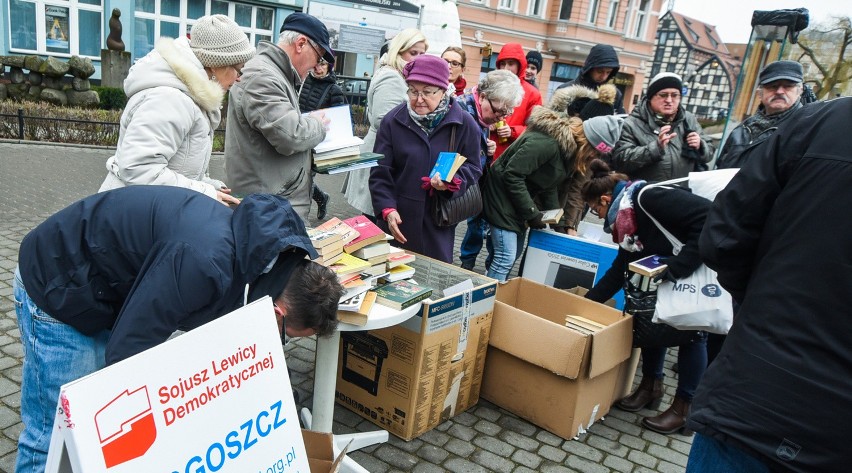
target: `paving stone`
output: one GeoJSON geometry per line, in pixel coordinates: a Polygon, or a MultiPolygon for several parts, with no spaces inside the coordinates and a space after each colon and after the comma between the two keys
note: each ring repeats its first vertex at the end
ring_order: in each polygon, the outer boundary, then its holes
{"type": "Polygon", "coordinates": [[[670,449],[662,447],[658,445],[650,445],[647,451],[647,453],[668,462],[673,463],[682,467],[686,467],[688,456],[670,449]]]}
{"type": "Polygon", "coordinates": [[[603,458],[604,454],[601,452],[588,445],[578,441],[567,441],[562,446],[563,450],[594,462],[598,462],[603,458]]]}
{"type": "Polygon", "coordinates": [[[511,471],[514,465],[509,459],[484,450],[477,450],[471,455],[470,460],[486,468],[490,471],[495,472],[511,471]]]}
{"type": "Polygon", "coordinates": [[[692,439],[695,437],[688,437],[689,442],[683,441],[677,438],[672,438],[668,446],[673,449],[688,456],[692,445],[692,439]]]}
{"type": "Polygon", "coordinates": [[[642,434],[642,430],[638,424],[636,423],[627,422],[617,417],[609,416],[604,422],[606,426],[610,427],[620,432],[628,434],[638,436],[642,434]]]}
{"type": "Polygon", "coordinates": [[[601,437],[605,438],[609,440],[616,441],[621,433],[613,428],[607,426],[600,422],[596,422],[587,430],[594,436],[601,437]]]}
{"type": "Polygon", "coordinates": [[[416,465],[412,471],[414,473],[442,473],[446,471],[445,469],[439,466],[434,464],[421,461],[416,465]]]}
{"type": "Polygon", "coordinates": [[[512,473],[538,473],[539,470],[535,469],[531,469],[524,466],[519,466],[513,470],[512,473]]]}
{"type": "Polygon", "coordinates": [[[628,448],[618,442],[601,437],[590,437],[588,440],[589,447],[595,449],[614,455],[621,457],[627,456],[628,448]]]}
{"type": "Polygon", "coordinates": [[[667,446],[671,436],[648,430],[644,430],[641,435],[641,437],[649,441],[658,445],[667,446]]]}
{"type": "Polygon", "coordinates": [[[501,439],[514,446],[527,451],[535,451],[538,447],[541,444],[528,436],[522,435],[516,432],[504,430],[500,435],[501,439]]]}
{"type": "Polygon", "coordinates": [[[649,468],[653,468],[658,462],[656,458],[646,453],[639,451],[633,451],[629,452],[627,459],[633,462],[638,464],[649,468]]]}
{"type": "Polygon", "coordinates": [[[415,453],[421,458],[435,464],[439,464],[445,460],[449,455],[449,454],[446,450],[431,444],[425,444],[415,453]]]}
{"type": "Polygon", "coordinates": [[[537,429],[537,427],[526,421],[513,416],[504,416],[499,419],[497,423],[504,428],[511,430],[525,436],[530,437],[534,435],[537,429]]]}
{"type": "Polygon", "coordinates": [[[558,446],[562,444],[565,440],[558,436],[544,430],[540,430],[536,435],[536,439],[546,444],[553,446],[558,446]]]}
{"type": "Polygon", "coordinates": [[[444,445],[450,440],[450,436],[445,433],[435,429],[423,433],[419,438],[420,440],[439,447],[444,445]]]}
{"type": "Polygon", "coordinates": [[[575,471],[563,465],[550,463],[546,463],[541,466],[541,473],[575,473],[575,471]]]}
{"type": "Polygon", "coordinates": [[[455,454],[461,457],[467,457],[472,454],[475,448],[470,442],[457,439],[451,439],[445,446],[447,451],[455,454]]]}
{"type": "Polygon", "coordinates": [[[656,470],[661,473],[684,473],[685,466],[676,465],[665,461],[661,461],[656,467],[656,470]]]}
{"type": "Polygon", "coordinates": [[[481,418],[492,422],[496,422],[501,415],[499,411],[489,406],[479,406],[474,409],[475,415],[481,418]]]}
{"type": "Polygon", "coordinates": [[[494,437],[484,436],[476,437],[473,442],[476,446],[500,456],[507,457],[511,455],[515,450],[516,448],[510,444],[494,437]]]}
{"type": "Polygon", "coordinates": [[[610,469],[597,462],[588,460],[576,455],[570,455],[566,461],[565,464],[571,468],[586,473],[609,473],[610,469]]]}
{"type": "Polygon", "coordinates": [[[619,443],[631,449],[639,450],[643,450],[647,447],[648,442],[638,437],[630,435],[621,435],[619,439],[619,443]]]}
{"type": "Polygon", "coordinates": [[[417,457],[406,452],[389,444],[384,444],[375,451],[375,456],[389,465],[393,467],[399,468],[405,471],[410,471],[417,462],[417,457]]]}
{"type": "Polygon", "coordinates": [[[623,473],[627,473],[632,471],[635,465],[631,462],[623,458],[617,457],[618,456],[608,455],[604,460],[603,465],[608,467],[615,471],[623,473]]]}
{"type": "Polygon", "coordinates": [[[563,461],[563,459],[568,455],[562,450],[549,445],[544,445],[537,451],[538,455],[544,458],[558,463],[563,461]]]}
{"type": "Polygon", "coordinates": [[[494,436],[498,434],[501,430],[500,426],[492,422],[485,420],[481,420],[474,425],[474,429],[482,433],[490,436],[494,436]]]}
{"type": "Polygon", "coordinates": [[[388,464],[380,460],[374,456],[365,453],[363,449],[349,453],[349,456],[361,466],[371,473],[387,473],[391,467],[388,464]]]}
{"type": "Polygon", "coordinates": [[[463,458],[451,458],[442,465],[450,472],[457,473],[488,473],[491,471],[483,467],[463,458]]]}
{"type": "Polygon", "coordinates": [[[470,427],[477,423],[480,419],[469,412],[463,412],[452,419],[455,423],[470,427]]]}
{"type": "Polygon", "coordinates": [[[530,468],[533,469],[537,468],[542,462],[542,458],[539,456],[529,451],[519,449],[514,452],[511,457],[511,460],[515,462],[530,468]]]}
{"type": "Polygon", "coordinates": [[[452,437],[457,438],[461,440],[468,441],[472,440],[476,435],[476,431],[469,427],[462,425],[455,425],[451,426],[447,433],[452,437]]]}

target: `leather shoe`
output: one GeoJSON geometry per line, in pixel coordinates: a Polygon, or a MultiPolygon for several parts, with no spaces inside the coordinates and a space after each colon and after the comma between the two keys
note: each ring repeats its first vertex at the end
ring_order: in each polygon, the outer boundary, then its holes
{"type": "Polygon", "coordinates": [[[659,406],[663,395],[662,388],[662,379],[646,378],[644,376],[637,390],[629,396],[619,401],[616,405],[621,409],[628,412],[635,412],[647,407],[656,410],[659,406]]]}
{"type": "Polygon", "coordinates": [[[673,401],[672,405],[664,412],[654,417],[647,417],[642,420],[642,424],[649,429],[664,434],[670,434],[681,430],[684,435],[691,435],[692,431],[685,426],[691,403],[681,398],[676,396],[673,401]]]}
{"type": "Polygon", "coordinates": [[[324,192],[320,190],[316,200],[317,204],[317,220],[324,220],[327,214],[327,206],[330,200],[329,194],[324,192]]]}

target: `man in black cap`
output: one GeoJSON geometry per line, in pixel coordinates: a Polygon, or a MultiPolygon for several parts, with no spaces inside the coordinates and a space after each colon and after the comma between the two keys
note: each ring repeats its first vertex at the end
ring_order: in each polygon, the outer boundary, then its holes
{"type": "Polygon", "coordinates": [[[311,202],[312,177],[310,172],[313,148],[325,139],[327,120],[321,111],[304,116],[300,112],[298,91],[308,72],[322,62],[334,63],[334,55],[329,43],[329,34],[326,26],[313,16],[302,13],[292,13],[284,20],[277,44],[259,42],[257,55],[245,64],[240,81],[231,89],[228,110],[229,121],[226,132],[225,161],[226,179],[235,194],[242,195],[255,192],[276,194],[286,197],[303,220],[307,223],[311,202]]]}
{"type": "Polygon", "coordinates": [[[28,234],[21,243],[13,290],[24,355],[20,414],[25,427],[19,439],[18,472],[43,472],[60,386],[166,341],[177,330],[191,330],[262,297],[272,296],[282,336],[326,335],[337,329],[336,309],[343,290],[334,272],[305,258],[317,256],[301,221],[284,197],[252,193],[234,211],[192,189],[166,186],[132,186],[89,196],[54,214],[28,234]]]}
{"type": "Polygon", "coordinates": [[[783,60],[768,64],[759,75],[757,95],[761,102],[756,113],[745,120],[730,133],[716,164],[716,168],[739,168],[744,164],[746,152],[763,142],[773,134],[780,124],[787,120],[795,111],[802,107],[801,97],[803,90],[803,68],[798,62],[783,60]]]}

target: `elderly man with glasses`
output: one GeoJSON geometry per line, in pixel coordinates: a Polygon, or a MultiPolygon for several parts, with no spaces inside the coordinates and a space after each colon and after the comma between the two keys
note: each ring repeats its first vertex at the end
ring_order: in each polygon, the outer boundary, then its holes
{"type": "Polygon", "coordinates": [[[795,61],[777,61],[768,65],[760,72],[757,93],[760,103],[755,114],[745,120],[730,133],[716,164],[717,168],[740,168],[744,163],[747,152],[769,138],[781,124],[785,121],[797,110],[803,106],[801,99],[803,91],[803,67],[795,61]]]}
{"type": "Polygon", "coordinates": [[[677,74],[665,72],[659,74],[652,79],[648,87],[646,95],[626,120],[620,137],[612,153],[614,166],[617,171],[627,174],[633,179],[641,179],[650,182],[655,182],[687,176],[689,172],[700,169],[711,161],[715,150],[703,135],[702,129],[693,114],[685,110],[681,104],[682,80],[677,74]]]}
{"type": "Polygon", "coordinates": [[[322,112],[314,112],[304,117],[300,111],[298,91],[307,74],[319,64],[334,63],[334,54],[329,45],[329,34],[325,25],[313,16],[302,13],[292,13],[284,21],[277,44],[260,42],[257,56],[246,63],[238,86],[232,88],[229,102],[225,152],[225,173],[234,193],[238,196],[256,192],[274,194],[287,198],[302,220],[307,224],[311,201],[312,180],[311,173],[311,150],[325,138],[327,121],[322,112]]]}

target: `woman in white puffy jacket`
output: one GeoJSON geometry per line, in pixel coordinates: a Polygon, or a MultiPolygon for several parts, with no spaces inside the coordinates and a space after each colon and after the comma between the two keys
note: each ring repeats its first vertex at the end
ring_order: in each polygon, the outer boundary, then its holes
{"type": "Polygon", "coordinates": [[[119,140],[115,154],[107,162],[108,175],[98,191],[104,191],[131,185],[166,185],[190,188],[216,199],[226,205],[239,203],[223,182],[208,177],[214,132],[221,120],[220,111],[224,95],[239,78],[244,63],[254,55],[255,51],[242,30],[233,20],[221,14],[201,17],[191,28],[191,38],[159,38],[153,51],[132,65],[124,85],[128,101],[121,118],[119,140]]]}

